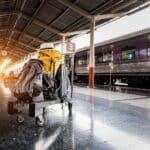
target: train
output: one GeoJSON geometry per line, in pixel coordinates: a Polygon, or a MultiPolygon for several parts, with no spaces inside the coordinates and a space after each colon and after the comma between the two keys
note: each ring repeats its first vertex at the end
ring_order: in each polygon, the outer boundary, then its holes
{"type": "MultiPolygon", "coordinates": [[[[134,87],[143,87],[150,88],[150,28],[149,28],[142,30],[116,38],[100,43],[96,44],[95,47],[95,85],[109,85],[110,83],[114,85],[118,83],[124,83],[124,85],[126,85],[134,87]]],[[[76,52],[74,57],[75,63],[74,68],[75,82],[87,84],[88,83],[89,61],[89,47],[86,47],[81,49],[76,52]]]]}

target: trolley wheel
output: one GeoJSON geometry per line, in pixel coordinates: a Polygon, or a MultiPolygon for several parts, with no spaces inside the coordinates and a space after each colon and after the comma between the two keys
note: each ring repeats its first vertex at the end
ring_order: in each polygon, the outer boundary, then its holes
{"type": "Polygon", "coordinates": [[[19,123],[23,123],[25,119],[23,115],[24,114],[19,114],[18,116],[17,114],[16,121],[19,123]]]}
{"type": "Polygon", "coordinates": [[[42,127],[43,126],[45,122],[44,117],[43,115],[36,117],[35,120],[36,125],[39,125],[37,126],[42,127]]]}
{"type": "Polygon", "coordinates": [[[72,112],[72,103],[68,102],[68,108],[69,112],[72,112]]]}

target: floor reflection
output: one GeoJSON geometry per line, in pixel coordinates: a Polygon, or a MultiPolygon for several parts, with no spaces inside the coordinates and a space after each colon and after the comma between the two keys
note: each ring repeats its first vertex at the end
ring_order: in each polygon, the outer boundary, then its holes
{"type": "MultiPolygon", "coordinates": [[[[44,128],[38,128],[35,124],[35,120],[26,116],[26,119],[24,123],[20,125],[17,124],[15,120],[15,116],[8,116],[6,109],[0,112],[0,150],[11,149],[50,150],[102,150],[100,149],[109,150],[135,149],[139,149],[150,150],[150,144],[149,142],[150,138],[150,120],[132,114],[127,111],[123,111],[124,104],[120,106],[119,105],[120,109],[114,106],[115,101],[111,101],[111,103],[106,102],[93,96],[89,96],[82,94],[74,94],[73,105],[73,111],[71,116],[68,111],[68,107],[64,105],[63,110],[60,104],[58,105],[49,106],[46,110],[46,122],[44,128]]],[[[10,94],[5,91],[3,85],[0,90],[2,97],[0,103],[0,107],[4,108],[2,107],[8,103],[4,99],[10,94]]],[[[130,109],[135,109],[131,105],[130,109]]],[[[95,93],[89,93],[92,95],[95,93]]]]}
{"type": "Polygon", "coordinates": [[[57,138],[60,134],[61,130],[62,130],[60,126],[59,128],[58,128],[53,132],[55,133],[52,133],[49,137],[45,138],[44,135],[45,130],[43,129],[40,134],[39,139],[35,144],[35,150],[39,150],[44,149],[45,150],[51,147],[54,142],[55,142],[57,138]]]}

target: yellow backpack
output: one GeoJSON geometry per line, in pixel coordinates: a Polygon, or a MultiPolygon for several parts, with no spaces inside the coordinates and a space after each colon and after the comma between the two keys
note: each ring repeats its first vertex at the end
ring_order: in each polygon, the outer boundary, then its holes
{"type": "Polygon", "coordinates": [[[58,69],[62,63],[63,58],[60,52],[54,49],[46,48],[48,49],[42,49],[42,50],[38,52],[38,59],[42,61],[44,65],[44,70],[42,71],[46,74],[54,74],[52,73],[56,74],[58,69]]]}

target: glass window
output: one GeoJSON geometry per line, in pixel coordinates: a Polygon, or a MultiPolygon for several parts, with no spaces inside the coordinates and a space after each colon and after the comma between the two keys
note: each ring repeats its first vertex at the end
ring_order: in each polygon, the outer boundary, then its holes
{"type": "Polygon", "coordinates": [[[112,61],[112,54],[104,54],[103,57],[103,62],[107,62],[112,61]]]}
{"type": "Polygon", "coordinates": [[[87,64],[87,60],[86,57],[82,57],[84,58],[79,58],[77,62],[77,63],[79,66],[86,65],[87,64]]]}
{"type": "Polygon", "coordinates": [[[101,56],[99,57],[98,58],[98,62],[103,62],[103,57],[101,56]]]}
{"type": "Polygon", "coordinates": [[[98,52],[95,57],[95,61],[96,63],[100,63],[103,62],[103,54],[101,53],[99,54],[98,52]]]}
{"type": "Polygon", "coordinates": [[[150,48],[148,48],[148,56],[150,56],[150,48]]]}
{"type": "Polygon", "coordinates": [[[139,56],[142,57],[146,57],[147,55],[147,49],[142,49],[140,50],[139,51],[139,56]]]}
{"type": "Polygon", "coordinates": [[[121,56],[123,61],[124,60],[131,60],[135,59],[136,56],[135,49],[131,49],[133,50],[126,50],[122,51],[121,56]]]}
{"type": "Polygon", "coordinates": [[[78,60],[78,65],[82,65],[82,60],[78,60]]]}

